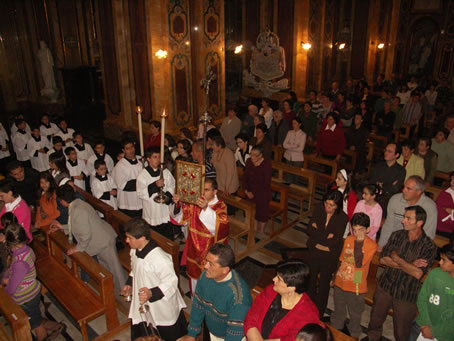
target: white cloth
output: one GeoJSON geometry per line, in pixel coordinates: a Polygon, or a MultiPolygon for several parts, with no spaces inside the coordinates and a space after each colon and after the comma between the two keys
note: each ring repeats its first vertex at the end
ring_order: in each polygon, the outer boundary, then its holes
{"type": "Polygon", "coordinates": [[[9,138],[7,133],[2,124],[0,122],[0,159],[2,159],[10,156],[10,154],[8,146],[9,138]],[[1,149],[6,148],[5,152],[1,149]]]}
{"type": "Polygon", "coordinates": [[[238,147],[235,152],[235,160],[239,162],[244,168],[246,164],[246,162],[250,157],[250,153],[253,147],[254,146],[248,146],[248,150],[244,157],[244,159],[241,153],[240,148],[238,147]]]}
{"type": "Polygon", "coordinates": [[[90,185],[93,196],[101,200],[112,207],[116,210],[118,209],[117,198],[111,195],[110,196],[109,200],[101,199],[102,195],[106,192],[109,192],[117,188],[116,184],[112,176],[106,173],[107,180],[102,181],[95,176],[90,177],[91,181],[90,185]]]}
{"type": "Polygon", "coordinates": [[[8,212],[12,212],[16,206],[20,203],[22,199],[20,195],[18,195],[18,196],[15,200],[10,203],[5,203],[5,211],[8,212]]]}
{"type": "Polygon", "coordinates": [[[14,150],[16,154],[17,160],[22,161],[26,161],[30,159],[30,157],[28,153],[28,148],[27,144],[28,142],[31,138],[31,134],[27,132],[23,133],[17,131],[17,133],[13,136],[12,141],[14,150]]]}
{"type": "Polygon", "coordinates": [[[437,91],[430,92],[432,91],[426,89],[425,96],[429,105],[434,106],[438,95],[437,91]]]}
{"type": "MultiPolygon", "coordinates": [[[[18,129],[16,125],[16,124],[13,123],[11,127],[10,128],[11,135],[10,136],[12,137],[17,133],[18,129]]],[[[26,124],[25,131],[31,135],[31,129],[29,125],[27,124],[29,123],[24,123],[26,124]]]]}
{"type": "MultiPolygon", "coordinates": [[[[137,178],[137,194],[142,201],[143,212],[142,216],[150,225],[155,226],[169,222],[170,219],[169,214],[169,210],[166,204],[155,203],[154,199],[158,193],[153,193],[150,198],[148,190],[149,185],[160,179],[159,172],[157,176],[152,176],[146,168],[140,172],[137,178]]],[[[175,192],[175,180],[174,178],[168,169],[164,169],[163,173],[164,183],[163,192],[169,192],[173,195],[175,192]]]]}
{"type": "Polygon", "coordinates": [[[138,196],[136,191],[125,191],[123,190],[128,181],[132,180],[136,180],[143,167],[142,163],[138,160],[137,164],[133,165],[123,157],[115,166],[112,172],[112,175],[117,185],[117,195],[118,205],[120,209],[134,210],[138,210],[142,209],[142,202],[138,196]]]}
{"type": "Polygon", "coordinates": [[[437,341],[437,339],[435,338],[431,339],[425,338],[422,334],[421,332],[416,340],[417,341],[437,341]]]}
{"type": "Polygon", "coordinates": [[[47,137],[51,135],[53,136],[54,135],[59,131],[59,129],[57,125],[53,123],[49,123],[49,127],[47,127],[43,124],[40,125],[40,135],[48,141],[48,146],[52,146],[52,138],[49,140],[47,137]]]}
{"type": "Polygon", "coordinates": [[[289,161],[304,161],[304,157],[303,152],[305,146],[306,140],[306,133],[300,129],[297,131],[293,130],[289,130],[283,143],[284,150],[286,150],[284,154],[284,158],[289,161]]]}
{"type": "MultiPolygon", "coordinates": [[[[77,165],[73,166],[69,160],[67,160],[66,165],[68,170],[71,177],[78,176],[82,174],[83,174],[87,177],[87,172],[85,164],[83,160],[77,159],[77,165]]],[[[85,181],[83,178],[82,180],[78,179],[74,179],[74,184],[84,190],[86,189],[85,185],[85,181]]]]}
{"type": "Polygon", "coordinates": [[[94,155],[94,152],[92,148],[89,144],[85,143],[84,144],[84,150],[82,150],[82,151],[78,149],[75,143],[73,145],[75,149],[77,154],[77,158],[81,160],[86,164],[87,164],[89,158],[93,155],[94,155]]]}
{"type": "Polygon", "coordinates": [[[161,326],[170,326],[175,324],[182,309],[186,307],[178,288],[178,279],[175,273],[171,256],[158,247],[154,247],[143,259],[136,256],[136,250],[132,249],[130,252],[131,260],[131,271],[130,275],[132,278],[132,300],[129,315],[133,324],[138,324],[142,322],[142,316],[150,324],[161,326]],[[140,304],[138,296],[139,289],[144,287],[147,288],[153,288],[158,287],[164,295],[161,299],[151,303],[147,303],[150,308],[150,313],[140,315],[139,310],[140,304]]]}
{"type": "Polygon", "coordinates": [[[335,128],[336,128],[336,124],[334,124],[330,127],[329,128],[328,123],[325,128],[325,130],[330,130],[334,132],[335,128]]]}
{"type": "Polygon", "coordinates": [[[33,137],[27,142],[27,147],[31,163],[33,168],[40,172],[45,171],[49,169],[48,157],[46,152],[41,152],[38,150],[43,149],[48,147],[47,138],[40,136],[40,141],[36,141],[33,137]]]}
{"type": "Polygon", "coordinates": [[[263,108],[261,108],[258,114],[264,117],[265,123],[268,129],[270,129],[273,119],[273,109],[269,108],[267,112],[266,111],[265,113],[263,108]]]}
{"type": "Polygon", "coordinates": [[[67,128],[65,133],[64,131],[63,131],[59,128],[57,132],[56,132],[54,136],[58,136],[62,138],[63,142],[65,147],[73,146],[73,142],[72,141],[73,139],[74,129],[70,128],[67,128]],[[66,142],[69,138],[71,140],[67,142],[66,142]]]}
{"type": "MultiPolygon", "coordinates": [[[[94,169],[94,164],[97,159],[97,155],[95,153],[88,158],[86,166],[87,166],[87,171],[88,171],[90,175],[92,175],[96,174],[95,167],[94,169]]],[[[104,156],[104,160],[106,164],[107,169],[110,174],[112,173],[114,167],[114,163],[112,159],[109,155],[105,153],[104,156]]]]}

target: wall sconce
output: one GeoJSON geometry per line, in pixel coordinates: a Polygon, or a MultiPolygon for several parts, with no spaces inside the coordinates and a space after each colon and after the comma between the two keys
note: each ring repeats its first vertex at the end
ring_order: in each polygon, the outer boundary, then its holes
{"type": "Polygon", "coordinates": [[[234,52],[235,54],[239,54],[241,53],[243,49],[243,45],[239,45],[235,46],[234,52]]]}
{"type": "Polygon", "coordinates": [[[167,52],[167,51],[160,49],[155,53],[155,55],[158,59],[162,59],[167,58],[168,53],[167,52]]]}
{"type": "Polygon", "coordinates": [[[343,50],[346,46],[346,44],[344,43],[340,43],[338,47],[339,50],[343,50]]]}
{"type": "Polygon", "coordinates": [[[383,49],[385,45],[383,44],[385,43],[379,43],[377,46],[378,49],[383,49]]]}
{"type": "Polygon", "coordinates": [[[302,40],[301,45],[301,46],[304,50],[308,50],[311,49],[311,44],[307,42],[305,44],[302,40]]]}

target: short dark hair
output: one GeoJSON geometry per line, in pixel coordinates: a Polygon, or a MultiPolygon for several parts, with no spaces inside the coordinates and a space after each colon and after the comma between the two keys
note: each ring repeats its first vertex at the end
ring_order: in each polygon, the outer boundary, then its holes
{"type": "Polygon", "coordinates": [[[218,263],[219,263],[221,267],[229,267],[231,271],[232,270],[235,264],[235,256],[233,250],[230,245],[219,243],[215,243],[210,247],[209,252],[210,253],[218,257],[218,263]]]}
{"type": "Polygon", "coordinates": [[[256,129],[260,129],[263,133],[264,134],[266,134],[268,131],[268,129],[265,123],[259,123],[256,127],[256,129]]]}
{"type": "Polygon", "coordinates": [[[264,152],[264,148],[260,145],[256,145],[251,149],[251,153],[254,150],[258,151],[262,156],[264,152]]]}
{"type": "Polygon", "coordinates": [[[145,158],[149,158],[154,154],[160,154],[160,146],[154,146],[147,148],[145,151],[145,158]]]}
{"type": "Polygon", "coordinates": [[[296,336],[295,340],[298,341],[330,341],[334,340],[334,339],[330,330],[328,327],[323,328],[319,324],[313,323],[309,323],[302,327],[296,336]]]}
{"type": "Polygon", "coordinates": [[[339,115],[335,112],[331,111],[333,112],[329,112],[326,116],[326,118],[331,117],[333,118],[336,124],[338,124],[339,120],[339,115]]]}
{"type": "Polygon", "coordinates": [[[424,141],[429,148],[430,149],[432,145],[432,143],[431,138],[427,137],[428,136],[424,136],[419,138],[418,143],[421,141],[424,141]]]}
{"type": "Polygon", "coordinates": [[[124,137],[121,141],[121,146],[123,149],[126,145],[130,144],[133,144],[135,147],[135,142],[131,137],[128,136],[124,137]]]}
{"type": "Polygon", "coordinates": [[[370,219],[368,215],[362,212],[358,212],[358,213],[353,214],[351,221],[351,226],[357,226],[355,225],[361,226],[366,228],[366,229],[370,227],[370,219]]]}
{"type": "Polygon", "coordinates": [[[52,144],[54,145],[58,143],[62,143],[63,145],[63,139],[59,136],[54,136],[52,139],[52,144]]]}
{"type": "Polygon", "coordinates": [[[297,121],[300,126],[302,123],[302,119],[299,117],[295,117],[292,119],[292,123],[293,121],[297,121]]]}
{"type": "Polygon", "coordinates": [[[72,151],[75,151],[75,148],[73,147],[66,147],[64,151],[65,155],[69,156],[72,151]]]}
{"type": "Polygon", "coordinates": [[[156,128],[160,130],[161,128],[161,124],[160,122],[156,120],[153,120],[149,122],[149,124],[154,126],[156,128]]]}
{"type": "Polygon", "coordinates": [[[435,133],[435,135],[439,133],[437,132],[442,132],[444,135],[446,140],[449,137],[450,133],[451,132],[447,129],[443,127],[441,127],[437,129],[435,133]]]}
{"type": "Polygon", "coordinates": [[[291,286],[295,287],[295,291],[299,294],[306,292],[309,280],[310,272],[308,265],[301,260],[297,259],[286,259],[277,263],[276,268],[276,272],[280,275],[287,286],[291,286]]]}
{"type": "Polygon", "coordinates": [[[94,146],[95,148],[97,145],[101,145],[105,146],[105,141],[103,139],[99,139],[95,141],[94,146]]]}
{"type": "Polygon", "coordinates": [[[244,133],[240,133],[235,136],[235,140],[240,139],[244,142],[248,142],[249,140],[249,138],[247,134],[244,133]]]}
{"type": "Polygon", "coordinates": [[[11,212],[5,212],[2,216],[0,220],[2,225],[5,229],[11,224],[15,223],[17,224],[18,222],[17,217],[11,212]]]}
{"type": "Polygon", "coordinates": [[[19,194],[17,191],[16,187],[14,186],[13,182],[7,179],[0,182],[0,192],[5,193],[12,192],[13,197],[17,198],[19,194]]]}
{"type": "Polygon", "coordinates": [[[140,237],[145,237],[146,240],[150,240],[151,238],[150,236],[151,226],[142,218],[137,217],[130,220],[124,225],[124,231],[132,236],[137,239],[142,238],[140,237]]]}
{"type": "Polygon", "coordinates": [[[106,162],[103,160],[102,160],[99,159],[95,160],[94,164],[94,168],[97,169],[101,166],[104,165],[106,165],[106,162]]]}
{"type": "Polygon", "coordinates": [[[188,154],[190,154],[192,147],[191,142],[187,139],[182,139],[177,142],[177,145],[180,144],[182,145],[184,151],[188,154]]]}
{"type": "Polygon", "coordinates": [[[414,144],[411,140],[407,139],[408,140],[404,140],[401,144],[402,149],[403,147],[407,147],[412,150],[416,149],[414,144]]]}
{"type": "Polygon", "coordinates": [[[217,190],[218,189],[218,185],[216,179],[214,178],[205,178],[205,183],[211,183],[211,185],[213,190],[217,190]]]}
{"type": "Polygon", "coordinates": [[[79,135],[80,136],[83,138],[83,136],[81,132],[79,131],[75,131],[73,134],[73,138],[74,138],[79,135]]]}
{"type": "Polygon", "coordinates": [[[58,188],[57,187],[56,195],[58,200],[63,200],[67,202],[68,203],[70,203],[76,199],[76,195],[74,189],[68,184],[66,184],[62,186],[58,188]]]}
{"type": "Polygon", "coordinates": [[[395,154],[400,156],[402,153],[402,145],[399,144],[394,142],[390,142],[392,143],[388,143],[388,145],[395,145],[395,154]]]}
{"type": "Polygon", "coordinates": [[[183,135],[187,138],[191,140],[193,139],[192,133],[189,128],[184,127],[180,129],[180,132],[184,134],[183,135]]]}
{"type": "Polygon", "coordinates": [[[176,142],[173,136],[169,134],[165,134],[165,139],[167,140],[168,146],[169,147],[174,147],[176,146],[176,142]]]}
{"type": "Polygon", "coordinates": [[[219,130],[215,128],[211,128],[213,129],[208,130],[206,135],[207,139],[209,138],[213,140],[215,136],[221,136],[221,134],[219,130]]]}
{"type": "Polygon", "coordinates": [[[26,122],[24,118],[16,118],[14,121],[16,126],[19,126],[21,123],[26,122]]]}
{"type": "Polygon", "coordinates": [[[224,139],[222,136],[214,136],[216,137],[212,137],[214,138],[212,139],[216,146],[220,146],[221,148],[225,148],[226,146],[224,139]]]}
{"type": "MultiPolygon", "coordinates": [[[[454,263],[454,243],[448,243],[447,245],[443,246],[440,250],[440,255],[445,255],[450,261],[454,263]]],[[[2,223],[3,225],[3,220],[2,223]]]]}
{"type": "Polygon", "coordinates": [[[417,205],[412,205],[414,206],[409,206],[405,208],[405,212],[410,211],[414,211],[416,216],[416,221],[422,221],[423,223],[422,227],[423,227],[427,219],[427,214],[426,212],[421,206],[417,205]]]}
{"type": "Polygon", "coordinates": [[[61,153],[55,152],[49,155],[49,162],[51,162],[55,164],[57,168],[61,171],[67,171],[66,160],[65,156],[61,153]]]}
{"type": "Polygon", "coordinates": [[[7,170],[9,173],[14,170],[18,168],[24,168],[22,164],[18,161],[17,160],[13,160],[7,164],[7,170]]]}
{"type": "Polygon", "coordinates": [[[336,189],[332,190],[330,190],[324,195],[323,202],[330,200],[334,201],[337,206],[336,212],[337,214],[341,212],[343,209],[343,194],[339,191],[336,189]]]}

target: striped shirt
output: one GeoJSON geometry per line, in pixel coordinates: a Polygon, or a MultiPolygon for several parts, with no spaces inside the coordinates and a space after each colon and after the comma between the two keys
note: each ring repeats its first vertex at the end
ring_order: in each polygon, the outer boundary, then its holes
{"type": "Polygon", "coordinates": [[[25,245],[22,247],[13,251],[11,265],[5,273],[4,277],[9,279],[6,290],[16,304],[21,305],[31,300],[40,294],[41,284],[36,278],[36,270],[34,262],[36,257],[32,249],[25,245]]]}
{"type": "MultiPolygon", "coordinates": [[[[408,231],[404,230],[400,230],[392,233],[387,243],[384,247],[380,257],[390,257],[394,250],[400,257],[408,263],[412,263],[418,259],[426,259],[428,266],[420,269],[426,274],[431,267],[436,255],[436,247],[432,240],[423,231],[417,240],[410,241],[408,237],[408,231]]],[[[390,267],[386,267],[378,282],[381,287],[396,300],[404,301],[410,303],[416,303],[417,297],[422,284],[423,275],[420,280],[412,276],[401,270],[390,267]]]]}

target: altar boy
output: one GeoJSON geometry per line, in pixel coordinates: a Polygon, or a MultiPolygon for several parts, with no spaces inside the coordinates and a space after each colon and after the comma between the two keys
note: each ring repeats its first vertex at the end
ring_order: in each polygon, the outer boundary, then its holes
{"type": "Polygon", "coordinates": [[[117,187],[113,178],[107,173],[107,168],[105,160],[96,160],[94,163],[95,172],[96,172],[94,176],[91,176],[91,188],[93,196],[101,200],[112,207],[116,210],[118,209],[117,201],[116,197],[117,193],[117,187]]]}
{"type": "Polygon", "coordinates": [[[86,169],[85,162],[77,158],[77,154],[75,148],[71,147],[67,147],[65,150],[65,155],[66,153],[67,160],[66,164],[70,175],[73,180],[74,180],[74,184],[84,190],[85,190],[85,179],[87,171],[86,169]]]}
{"type": "Polygon", "coordinates": [[[48,159],[47,152],[50,150],[46,147],[48,146],[48,142],[47,138],[41,136],[40,132],[40,128],[36,126],[37,127],[32,127],[32,134],[31,138],[28,142],[27,147],[32,167],[39,172],[45,171],[49,169],[48,159]]]}

